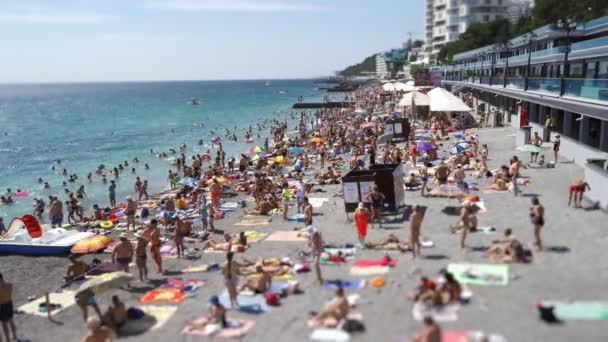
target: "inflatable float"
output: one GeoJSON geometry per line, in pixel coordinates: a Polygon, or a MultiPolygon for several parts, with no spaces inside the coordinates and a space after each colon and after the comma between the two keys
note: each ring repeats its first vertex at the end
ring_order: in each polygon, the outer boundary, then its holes
{"type": "Polygon", "coordinates": [[[0,239],[0,253],[5,254],[14,254],[38,256],[49,255],[59,255],[67,253],[73,245],[82,240],[90,237],[95,234],[88,232],[69,231],[63,228],[52,228],[48,226],[41,226],[37,219],[31,215],[26,215],[22,217],[14,218],[11,222],[6,233],[0,239]]]}

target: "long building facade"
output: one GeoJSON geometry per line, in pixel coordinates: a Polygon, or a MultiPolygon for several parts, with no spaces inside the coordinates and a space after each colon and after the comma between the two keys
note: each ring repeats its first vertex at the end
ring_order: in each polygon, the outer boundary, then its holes
{"type": "Polygon", "coordinates": [[[588,198],[600,202],[603,207],[608,207],[608,81],[608,16],[583,23],[577,23],[569,19],[542,27],[499,45],[488,46],[455,55],[452,64],[443,66],[443,85],[457,93],[466,94],[478,113],[483,114],[489,125],[510,125],[521,128],[518,134],[519,143],[525,143],[532,130],[536,131],[548,141],[554,141],[559,134],[561,143],[559,153],[564,160],[575,162],[585,169],[585,176],[592,186],[588,198]]]}

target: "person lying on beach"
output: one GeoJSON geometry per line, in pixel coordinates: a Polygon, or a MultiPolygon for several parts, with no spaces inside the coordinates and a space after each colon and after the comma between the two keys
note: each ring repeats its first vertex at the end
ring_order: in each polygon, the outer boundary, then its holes
{"type": "Polygon", "coordinates": [[[390,233],[385,239],[378,243],[367,243],[365,248],[380,250],[389,250],[394,249],[403,252],[407,251],[409,248],[408,244],[400,241],[398,237],[394,234],[390,233]]]}
{"type": "Polygon", "coordinates": [[[508,183],[503,179],[499,177],[495,177],[489,189],[499,191],[507,191],[508,189],[508,183]]]}
{"type": "Polygon", "coordinates": [[[72,263],[68,267],[65,275],[64,280],[66,284],[78,280],[82,280],[90,269],[88,264],[82,261],[78,260],[75,255],[71,255],[68,260],[72,263]]]}
{"type": "Polygon", "coordinates": [[[226,310],[224,306],[219,302],[219,297],[214,295],[210,299],[209,301],[211,305],[206,322],[203,324],[191,324],[192,329],[198,330],[202,329],[207,325],[213,324],[217,325],[221,329],[226,328],[227,324],[226,310]]]}
{"type": "Polygon", "coordinates": [[[494,242],[487,252],[489,258],[499,263],[505,263],[526,262],[527,260],[523,246],[521,243],[512,232],[512,229],[509,228],[504,231],[505,237],[503,240],[494,241],[494,242]]]}
{"type": "Polygon", "coordinates": [[[226,233],[224,235],[224,242],[220,242],[216,241],[212,238],[208,239],[202,246],[201,250],[211,249],[217,251],[230,251],[234,248],[238,249],[242,249],[246,248],[247,244],[247,240],[243,231],[233,237],[226,233]]]}
{"type": "Polygon", "coordinates": [[[273,274],[265,271],[263,266],[259,263],[255,268],[255,275],[246,279],[246,281],[239,287],[239,292],[243,291],[246,289],[252,290],[257,294],[263,294],[271,288],[273,274]]]}
{"type": "Polygon", "coordinates": [[[319,325],[331,325],[335,326],[343,319],[349,314],[350,307],[343,288],[340,287],[335,290],[335,297],[333,301],[326,306],[314,317],[312,321],[319,325]],[[331,320],[331,324],[327,322],[331,320]]]}
{"type": "Polygon", "coordinates": [[[444,304],[455,303],[459,302],[462,292],[462,288],[460,284],[454,277],[452,273],[446,272],[445,271],[444,276],[445,281],[441,285],[439,289],[439,293],[441,294],[442,302],[444,304]]]}
{"type": "Polygon", "coordinates": [[[433,298],[433,296],[430,296],[426,293],[434,293],[436,286],[436,282],[431,279],[424,276],[420,278],[420,282],[413,292],[406,297],[411,300],[416,302],[419,301],[422,296],[425,295],[425,298],[433,298]]]}

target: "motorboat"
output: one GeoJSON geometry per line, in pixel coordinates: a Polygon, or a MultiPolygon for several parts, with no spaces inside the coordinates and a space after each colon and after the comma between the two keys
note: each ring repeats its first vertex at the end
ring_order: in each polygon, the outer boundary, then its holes
{"type": "Polygon", "coordinates": [[[26,215],[22,217],[13,219],[10,224],[6,233],[0,237],[0,254],[14,254],[36,256],[61,255],[68,253],[71,247],[78,242],[96,234],[93,233],[67,230],[63,228],[53,228],[47,225],[42,226],[33,215],[26,215]]]}
{"type": "Polygon", "coordinates": [[[272,82],[270,81],[266,81],[265,83],[265,87],[266,85],[267,87],[272,85],[272,82]]]}

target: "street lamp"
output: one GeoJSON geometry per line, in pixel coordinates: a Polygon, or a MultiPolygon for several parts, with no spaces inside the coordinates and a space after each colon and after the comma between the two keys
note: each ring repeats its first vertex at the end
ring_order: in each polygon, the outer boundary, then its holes
{"type": "Polygon", "coordinates": [[[564,56],[564,61],[562,73],[560,81],[560,95],[564,96],[565,88],[565,77],[569,75],[569,69],[568,58],[570,50],[570,32],[575,31],[577,26],[577,23],[573,17],[569,16],[563,19],[559,19],[556,24],[558,29],[566,32],[566,46],[564,56]]]}
{"type": "Polygon", "coordinates": [[[528,90],[530,74],[531,74],[531,60],[532,44],[535,39],[537,36],[534,32],[530,32],[525,36],[528,40],[528,58],[526,72],[525,85],[524,90],[526,91],[528,90]]]}
{"type": "Polygon", "coordinates": [[[491,59],[490,77],[489,84],[491,87],[492,83],[492,82],[495,75],[495,69],[496,57],[496,53],[500,50],[496,47],[498,46],[493,46],[491,50],[490,49],[491,59]]]}
{"type": "Polygon", "coordinates": [[[509,59],[510,49],[512,45],[510,41],[506,41],[502,43],[502,52],[506,52],[506,61],[504,69],[503,82],[503,87],[506,87],[507,84],[508,66],[509,59]]]}

